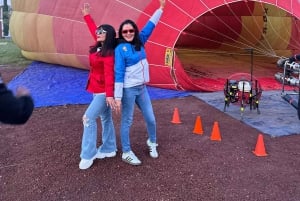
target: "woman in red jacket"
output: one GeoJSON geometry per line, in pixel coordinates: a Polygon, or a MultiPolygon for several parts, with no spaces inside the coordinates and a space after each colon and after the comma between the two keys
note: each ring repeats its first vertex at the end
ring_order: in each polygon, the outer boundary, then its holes
{"type": "Polygon", "coordinates": [[[116,34],[115,30],[111,25],[103,24],[97,27],[89,14],[90,9],[89,4],[85,4],[82,10],[83,15],[90,32],[96,41],[95,45],[91,46],[89,51],[90,71],[87,84],[87,91],[93,94],[93,99],[84,114],[83,119],[83,133],[81,149],[79,168],[82,169],[87,169],[93,164],[94,158],[102,159],[106,157],[112,157],[116,156],[116,141],[115,130],[112,118],[112,111],[115,107],[115,102],[113,97],[114,93],[114,49],[116,45],[116,34]],[[97,149],[97,124],[96,120],[99,116],[101,120],[102,130],[102,145],[97,149]]]}

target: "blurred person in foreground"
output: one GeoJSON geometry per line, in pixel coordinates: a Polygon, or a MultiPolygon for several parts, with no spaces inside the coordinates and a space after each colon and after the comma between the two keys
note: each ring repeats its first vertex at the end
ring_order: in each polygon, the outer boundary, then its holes
{"type": "Polygon", "coordinates": [[[18,87],[16,91],[16,95],[14,95],[12,91],[8,89],[2,78],[0,73],[0,122],[8,124],[24,124],[27,122],[31,115],[33,111],[34,107],[34,103],[29,91],[29,90],[24,87],[18,87]]]}

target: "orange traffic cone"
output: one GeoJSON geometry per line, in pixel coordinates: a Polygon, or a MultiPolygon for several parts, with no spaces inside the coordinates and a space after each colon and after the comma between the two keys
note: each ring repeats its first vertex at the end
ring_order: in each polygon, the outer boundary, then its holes
{"type": "Polygon", "coordinates": [[[198,134],[202,135],[203,133],[202,123],[201,118],[200,116],[197,116],[195,123],[194,129],[193,132],[194,134],[198,134]]]}
{"type": "Polygon", "coordinates": [[[171,122],[175,124],[179,124],[182,123],[180,119],[178,108],[176,108],[174,109],[173,118],[171,122]]]}
{"type": "Polygon", "coordinates": [[[217,121],[215,121],[213,125],[213,127],[210,139],[214,141],[221,141],[221,137],[219,127],[219,125],[217,121]]]}
{"type": "Polygon", "coordinates": [[[256,147],[254,151],[252,152],[257,156],[266,156],[268,155],[265,150],[264,139],[263,141],[263,136],[264,135],[260,134],[258,136],[256,147]]]}

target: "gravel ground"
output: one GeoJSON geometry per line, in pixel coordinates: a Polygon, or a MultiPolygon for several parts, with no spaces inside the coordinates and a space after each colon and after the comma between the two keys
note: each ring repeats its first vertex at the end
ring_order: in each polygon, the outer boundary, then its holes
{"type": "MultiPolygon", "coordinates": [[[[189,201],[198,200],[238,201],[245,200],[258,201],[262,200],[279,201],[300,201],[300,143],[300,135],[293,135],[275,138],[263,134],[263,144],[268,155],[263,157],[256,156],[253,152],[257,147],[259,131],[237,120],[196,98],[190,97],[153,101],[153,105],[157,120],[159,159],[150,159],[146,144],[146,129],[140,112],[136,109],[131,134],[132,149],[141,160],[143,164],[137,167],[128,165],[121,160],[121,151],[119,132],[117,134],[119,152],[115,158],[96,160],[91,168],[83,171],[78,168],[82,131],[81,117],[88,105],[69,105],[54,107],[36,108],[31,118],[25,125],[15,126],[0,124],[0,200],[10,201],[23,200],[37,201],[46,200],[66,200],[75,201],[112,200],[116,201],[135,200],[185,200],[189,201]],[[197,116],[201,116],[201,126],[204,131],[202,135],[192,134],[197,116]],[[221,141],[212,141],[210,137],[212,133],[214,122],[218,122],[218,128],[221,141]],[[174,112],[174,108],[178,108],[181,124],[171,123],[174,112]]],[[[10,67],[1,67],[1,72],[6,82],[10,80],[22,69],[10,67]]],[[[118,115],[114,115],[115,127],[118,132],[120,120],[118,115]]]]}

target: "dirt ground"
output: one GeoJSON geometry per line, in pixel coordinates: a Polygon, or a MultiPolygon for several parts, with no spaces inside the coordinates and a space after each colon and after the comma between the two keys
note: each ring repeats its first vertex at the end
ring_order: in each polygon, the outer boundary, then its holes
{"type": "MultiPolygon", "coordinates": [[[[128,165],[121,160],[121,151],[119,131],[117,137],[119,150],[117,157],[108,159],[96,160],[91,168],[83,171],[78,168],[82,131],[81,117],[88,105],[68,105],[56,107],[36,108],[31,118],[25,125],[15,126],[0,124],[0,200],[7,201],[38,201],[45,200],[92,201],[96,200],[111,201],[162,201],[181,200],[192,201],[196,200],[213,201],[300,201],[300,135],[294,135],[276,138],[272,138],[267,135],[263,135],[265,148],[268,156],[260,157],[254,155],[252,151],[256,148],[259,131],[225,114],[194,97],[190,97],[153,101],[153,105],[157,120],[159,159],[153,159],[149,157],[146,145],[146,129],[140,112],[136,109],[131,134],[132,148],[143,164],[137,167],[128,165]],[[210,140],[213,124],[216,120],[219,124],[221,141],[214,141],[210,140]],[[198,114],[201,118],[204,135],[197,135],[192,133],[198,114]],[[171,123],[173,112],[176,106],[179,110],[181,124],[175,124],[171,123]]],[[[21,68],[0,67],[0,71],[7,82],[20,72],[21,68]]],[[[119,116],[113,115],[117,132],[119,128],[119,116]]]]}

